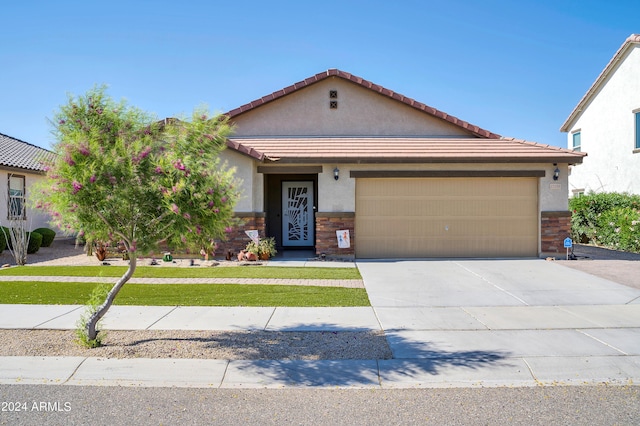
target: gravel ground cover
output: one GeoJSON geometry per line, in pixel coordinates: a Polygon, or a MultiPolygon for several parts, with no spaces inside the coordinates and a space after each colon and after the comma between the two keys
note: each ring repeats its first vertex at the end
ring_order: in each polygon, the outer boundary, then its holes
{"type": "Polygon", "coordinates": [[[163,331],[159,330],[135,331],[107,331],[103,346],[95,349],[86,349],[75,343],[75,332],[71,330],[0,330],[0,356],[84,356],[114,358],[181,358],[204,359],[247,360],[271,359],[286,360],[388,359],[393,357],[382,331],[363,332],[277,332],[257,331],[235,332],[207,331],[163,331]]]}

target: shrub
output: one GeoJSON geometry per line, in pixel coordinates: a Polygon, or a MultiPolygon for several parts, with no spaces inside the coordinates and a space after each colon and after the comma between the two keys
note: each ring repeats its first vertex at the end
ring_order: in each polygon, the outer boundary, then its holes
{"type": "Polygon", "coordinates": [[[48,228],[39,228],[35,230],[32,232],[36,232],[42,235],[42,243],[41,247],[50,247],[56,235],[55,231],[52,230],[48,228]]]}
{"type": "Polygon", "coordinates": [[[11,239],[10,232],[9,228],[2,226],[0,230],[0,247],[2,248],[1,252],[7,248],[11,248],[11,239]]]}
{"type": "Polygon", "coordinates": [[[27,254],[33,254],[37,252],[40,248],[43,240],[43,236],[40,234],[36,232],[29,232],[31,233],[26,233],[28,234],[29,242],[27,248],[27,254]]]}
{"type": "Polygon", "coordinates": [[[628,208],[640,210],[640,196],[617,193],[591,193],[583,196],[574,197],[569,200],[569,206],[572,213],[572,236],[575,241],[583,243],[592,242],[598,242],[598,235],[601,231],[599,228],[602,223],[600,219],[603,214],[611,210],[618,208],[628,208]]]}
{"type": "Polygon", "coordinates": [[[640,211],[636,209],[628,207],[617,207],[602,213],[598,221],[598,231],[596,241],[600,244],[620,250],[627,251],[640,252],[640,211]]]}

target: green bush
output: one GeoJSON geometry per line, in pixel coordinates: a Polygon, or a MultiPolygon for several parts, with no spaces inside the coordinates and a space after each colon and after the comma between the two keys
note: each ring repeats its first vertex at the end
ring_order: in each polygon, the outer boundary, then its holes
{"type": "Polygon", "coordinates": [[[48,228],[39,228],[35,230],[32,232],[36,232],[42,235],[42,243],[41,247],[50,247],[56,235],[55,231],[52,230],[48,228]]]}
{"type": "Polygon", "coordinates": [[[569,204],[572,214],[572,236],[575,241],[583,243],[590,242],[625,251],[640,251],[638,243],[640,220],[640,196],[620,193],[592,193],[587,195],[571,198],[569,204]]]}
{"type": "Polygon", "coordinates": [[[602,245],[626,251],[640,252],[640,211],[636,209],[628,207],[620,208],[618,207],[605,212],[599,217],[598,226],[597,242],[602,245]]]}
{"type": "Polygon", "coordinates": [[[10,229],[6,227],[2,226],[0,230],[0,240],[3,240],[0,243],[1,246],[4,242],[4,246],[3,250],[7,248],[11,248],[11,242],[10,229]]]}
{"type": "Polygon", "coordinates": [[[6,249],[7,245],[7,241],[5,235],[0,228],[0,253],[1,253],[6,249]]]}
{"type": "Polygon", "coordinates": [[[27,254],[33,254],[37,252],[40,248],[43,240],[43,236],[40,234],[36,232],[30,232],[26,233],[28,234],[29,242],[27,248],[27,254]]]}
{"type": "Polygon", "coordinates": [[[621,207],[633,207],[633,201],[640,207],[640,197],[616,193],[592,193],[587,195],[571,198],[569,204],[572,213],[572,231],[574,240],[582,242],[595,241],[598,230],[598,222],[601,215],[606,212],[614,208],[621,207]]]}

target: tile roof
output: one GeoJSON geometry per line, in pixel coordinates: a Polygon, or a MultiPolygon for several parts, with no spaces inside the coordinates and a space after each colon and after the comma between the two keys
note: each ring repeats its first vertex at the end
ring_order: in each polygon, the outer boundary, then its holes
{"type": "Polygon", "coordinates": [[[577,105],[562,125],[560,131],[565,132],[569,132],[573,123],[581,114],[587,105],[597,93],[600,87],[615,70],[618,64],[631,48],[640,45],[640,34],[631,34],[625,41],[615,54],[577,105]]]}
{"type": "Polygon", "coordinates": [[[44,167],[41,161],[46,161],[53,160],[55,154],[50,151],[9,136],[0,133],[0,166],[16,168],[40,172],[44,172],[44,167]]]}
{"type": "Polygon", "coordinates": [[[330,77],[338,77],[395,100],[435,117],[439,118],[460,127],[476,136],[486,138],[500,138],[500,135],[491,132],[450,115],[437,109],[424,104],[349,73],[336,69],[330,69],[313,76],[241,106],[226,113],[226,115],[232,118],[266,104],[287,95],[321,81],[330,77]]]}
{"type": "Polygon", "coordinates": [[[489,139],[473,138],[433,138],[411,137],[272,137],[260,138],[232,137],[227,141],[229,147],[260,161],[285,163],[324,162],[349,163],[468,163],[472,162],[491,163],[529,163],[544,162],[576,164],[581,162],[586,153],[584,153],[512,138],[489,139]]]}

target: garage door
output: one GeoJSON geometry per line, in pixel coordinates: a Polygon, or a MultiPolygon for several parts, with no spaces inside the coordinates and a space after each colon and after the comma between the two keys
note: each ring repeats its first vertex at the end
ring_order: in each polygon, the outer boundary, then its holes
{"type": "Polygon", "coordinates": [[[513,257],[536,256],[538,247],[538,217],[537,178],[357,178],[356,183],[356,219],[355,224],[356,258],[465,257],[513,257]]]}

